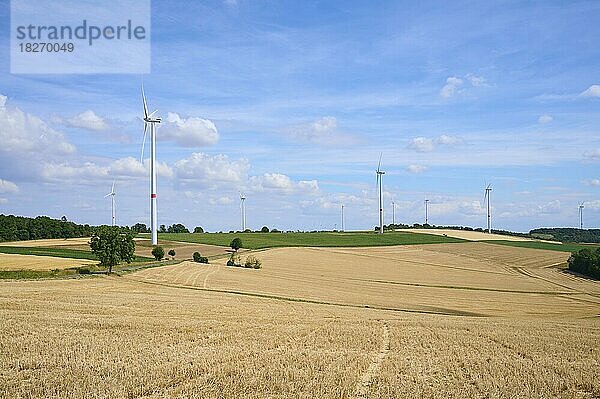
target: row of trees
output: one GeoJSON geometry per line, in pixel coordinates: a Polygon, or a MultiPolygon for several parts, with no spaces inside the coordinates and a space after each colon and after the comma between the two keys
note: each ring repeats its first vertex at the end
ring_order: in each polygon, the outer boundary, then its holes
{"type": "Polygon", "coordinates": [[[555,240],[563,242],[572,242],[595,243],[600,243],[600,229],[588,229],[566,228],[540,228],[529,231],[531,235],[542,235],[555,240]]]}
{"type": "Polygon", "coordinates": [[[91,236],[95,227],[88,225],[81,225],[68,221],[65,216],[60,220],[50,218],[46,216],[41,216],[34,218],[0,214],[0,241],[10,241],[40,239],[67,238],[84,237],[91,236]]]}
{"type": "Polygon", "coordinates": [[[584,248],[572,254],[568,261],[569,270],[571,270],[600,280],[600,247],[593,250],[589,248],[584,248]]]}

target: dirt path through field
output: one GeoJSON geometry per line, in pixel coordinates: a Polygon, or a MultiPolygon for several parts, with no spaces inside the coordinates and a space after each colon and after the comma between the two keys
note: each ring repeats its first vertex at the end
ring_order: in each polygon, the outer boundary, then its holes
{"type": "Polygon", "coordinates": [[[356,398],[366,398],[368,395],[369,389],[382,363],[389,353],[390,349],[390,338],[389,327],[387,323],[384,323],[382,327],[383,333],[383,338],[380,350],[369,366],[367,370],[362,376],[357,385],[356,390],[356,398]]]}

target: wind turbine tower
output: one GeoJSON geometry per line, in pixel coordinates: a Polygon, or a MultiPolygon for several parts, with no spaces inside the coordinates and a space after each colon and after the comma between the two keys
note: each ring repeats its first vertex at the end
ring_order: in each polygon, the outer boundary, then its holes
{"type": "Polygon", "coordinates": [[[488,233],[491,233],[491,228],[492,230],[491,223],[491,203],[490,205],[491,197],[491,190],[492,192],[491,184],[490,184],[485,188],[484,201],[487,200],[487,227],[488,233]]]}
{"type": "Polygon", "coordinates": [[[156,124],[161,122],[161,118],[154,116],[156,114],[157,110],[156,110],[149,114],[144,91],[142,84],[142,94],[144,117],[143,116],[144,124],[144,137],[142,145],[142,153],[141,158],[143,158],[144,148],[147,132],[148,125],[150,125],[151,145],[151,161],[150,165],[151,173],[151,191],[150,195],[151,213],[151,241],[153,246],[158,244],[157,234],[158,230],[157,217],[157,208],[156,177],[156,124]]]}
{"type": "Polygon", "coordinates": [[[242,232],[246,230],[246,214],[245,203],[246,197],[242,194],[240,194],[241,208],[241,222],[242,232]]]}
{"type": "Polygon", "coordinates": [[[382,179],[385,172],[381,170],[381,164],[382,152],[380,155],[378,166],[376,172],[376,178],[378,186],[379,196],[379,234],[383,234],[384,230],[383,229],[384,218],[383,211],[383,198],[382,179]]]}
{"type": "Polygon", "coordinates": [[[345,226],[344,209],[345,207],[342,203],[341,208],[341,231],[344,232],[345,230],[345,226]]]}
{"type": "Polygon", "coordinates": [[[425,225],[428,225],[428,204],[430,200],[429,199],[425,199],[424,201],[425,207],[425,225]]]}
{"type": "Polygon", "coordinates": [[[390,203],[392,204],[392,208],[393,220],[392,224],[395,225],[395,202],[393,201],[390,203]]]}
{"type": "Polygon", "coordinates": [[[104,198],[111,197],[111,226],[115,226],[116,222],[115,205],[115,196],[116,194],[114,190],[115,186],[115,181],[113,181],[111,192],[104,196],[104,198]]]}
{"type": "Polygon", "coordinates": [[[583,229],[583,216],[584,202],[583,202],[579,204],[579,213],[580,225],[580,229],[583,229]]]}

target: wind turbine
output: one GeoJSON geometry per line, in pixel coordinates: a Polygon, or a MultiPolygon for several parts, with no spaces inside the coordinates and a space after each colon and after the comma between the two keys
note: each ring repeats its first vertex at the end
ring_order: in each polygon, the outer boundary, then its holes
{"type": "Polygon", "coordinates": [[[143,118],[144,122],[144,136],[142,144],[142,148],[140,162],[143,162],[144,147],[147,134],[148,125],[150,125],[151,143],[151,162],[150,166],[151,172],[151,192],[150,196],[151,212],[151,241],[153,246],[158,244],[157,234],[158,230],[157,225],[157,210],[156,177],[156,124],[161,122],[161,118],[153,116],[156,114],[157,110],[156,110],[149,114],[143,86],[143,84],[141,90],[142,95],[144,116],[143,118]]]}
{"type": "Polygon", "coordinates": [[[241,220],[242,232],[246,230],[246,220],[245,203],[246,197],[242,194],[240,192],[240,197],[241,205],[240,203],[241,209],[241,220]]]}
{"type": "Polygon", "coordinates": [[[382,180],[383,176],[386,172],[381,170],[381,163],[382,153],[380,153],[379,163],[376,172],[376,179],[378,187],[379,195],[379,233],[383,235],[383,199],[382,180]]]}
{"type": "Polygon", "coordinates": [[[345,230],[345,224],[344,211],[344,207],[345,207],[342,203],[341,208],[341,231],[344,232],[345,230]]]}
{"type": "Polygon", "coordinates": [[[114,190],[115,186],[115,182],[113,179],[112,189],[111,187],[111,192],[104,196],[104,198],[111,197],[111,226],[115,226],[116,221],[115,208],[115,196],[116,194],[114,190]]]}
{"type": "Polygon", "coordinates": [[[425,225],[428,225],[428,204],[430,200],[426,198],[424,201],[425,207],[425,225]]]}
{"type": "Polygon", "coordinates": [[[393,220],[392,224],[395,225],[395,202],[393,201],[391,202],[392,206],[393,220]]]}
{"type": "Polygon", "coordinates": [[[491,207],[490,203],[491,197],[491,190],[492,192],[491,183],[490,185],[489,183],[485,189],[484,199],[484,203],[487,199],[487,227],[488,233],[491,233],[491,207]]]}
{"type": "Polygon", "coordinates": [[[583,216],[584,202],[581,202],[579,205],[579,213],[580,225],[580,229],[583,229],[583,216]]]}

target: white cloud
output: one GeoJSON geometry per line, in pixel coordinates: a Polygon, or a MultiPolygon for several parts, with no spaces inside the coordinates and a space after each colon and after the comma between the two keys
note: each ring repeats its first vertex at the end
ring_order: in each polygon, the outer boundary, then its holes
{"type": "Polygon", "coordinates": [[[194,153],[188,158],[177,161],[174,165],[174,171],[177,178],[182,182],[189,184],[196,184],[204,186],[211,185],[213,186],[218,185],[234,183],[242,183],[246,178],[250,165],[246,159],[242,159],[235,161],[230,160],[226,155],[221,154],[212,156],[204,153],[194,153]]]}
{"type": "Polygon", "coordinates": [[[222,197],[212,198],[209,199],[209,203],[212,205],[228,205],[233,203],[234,201],[231,197],[227,196],[220,196],[222,197]]]}
{"type": "Polygon", "coordinates": [[[8,203],[8,200],[5,198],[0,198],[0,204],[4,204],[8,203]]]}
{"type": "Polygon", "coordinates": [[[351,144],[356,142],[356,138],[349,134],[340,131],[337,119],[332,116],[325,116],[312,122],[302,124],[292,127],[289,131],[290,136],[298,141],[309,142],[324,145],[332,145],[351,144]]]}
{"type": "Polygon", "coordinates": [[[409,173],[421,173],[427,170],[427,167],[426,167],[422,165],[410,164],[412,165],[408,165],[406,169],[409,173]]]}
{"type": "Polygon", "coordinates": [[[177,113],[168,113],[166,120],[162,123],[157,135],[158,139],[171,140],[184,147],[198,147],[212,145],[217,143],[219,139],[219,134],[215,125],[212,121],[196,117],[182,118],[177,113]]]}
{"type": "Polygon", "coordinates": [[[440,95],[445,98],[448,98],[452,96],[457,92],[458,88],[462,85],[464,81],[461,79],[457,77],[448,77],[446,81],[446,83],[440,91],[440,95]]]}
{"type": "Polygon", "coordinates": [[[319,186],[317,180],[313,180],[305,181],[304,180],[298,182],[298,187],[300,191],[309,194],[317,194],[319,191],[319,186]]]}
{"type": "Polygon", "coordinates": [[[7,97],[1,94],[0,95],[0,107],[5,107],[6,102],[7,98],[7,97]]]}
{"type": "Polygon", "coordinates": [[[409,143],[408,147],[419,152],[428,152],[433,151],[433,150],[435,146],[433,140],[428,138],[422,137],[417,137],[412,139],[409,143]]]}
{"type": "Polygon", "coordinates": [[[599,148],[597,149],[596,149],[584,152],[584,158],[591,160],[600,160],[600,148],[599,148]]]}
{"type": "Polygon", "coordinates": [[[600,85],[596,84],[592,85],[587,89],[581,93],[580,94],[581,97],[600,97],[600,85]]]}
{"type": "Polygon", "coordinates": [[[439,136],[436,140],[437,143],[443,145],[455,145],[460,143],[463,141],[462,138],[456,136],[452,136],[443,134],[443,135],[439,136]]]}
{"type": "Polygon", "coordinates": [[[474,75],[469,73],[466,77],[470,82],[472,86],[477,87],[488,86],[487,80],[483,77],[474,75]]]}
{"type": "Polygon", "coordinates": [[[68,180],[76,178],[79,179],[95,179],[108,177],[109,168],[105,166],[100,166],[91,162],[87,162],[82,165],[73,166],[66,162],[62,163],[58,163],[46,162],[41,173],[43,178],[50,180],[68,180]]]}
{"type": "MultiPolygon", "coordinates": [[[[141,176],[146,174],[149,170],[140,162],[132,157],[125,157],[127,158],[122,158],[115,161],[110,165],[110,172],[112,175],[127,176],[141,176]]],[[[149,165],[148,161],[145,162],[150,166],[149,165]]]]}
{"type": "Polygon", "coordinates": [[[61,123],[67,126],[86,129],[96,131],[100,131],[108,129],[108,125],[104,119],[97,115],[91,110],[87,110],[71,118],[64,119],[60,118],[56,118],[56,121],[61,123]]]}
{"type": "Polygon", "coordinates": [[[593,201],[588,201],[584,202],[584,206],[586,209],[595,210],[600,210],[600,200],[591,200],[593,201]]]}
{"type": "MultiPolygon", "coordinates": [[[[44,179],[51,180],[71,180],[75,179],[82,180],[112,179],[118,177],[138,177],[149,176],[150,170],[150,162],[147,158],[143,164],[131,157],[127,157],[116,160],[103,166],[93,162],[86,162],[82,164],[74,164],[67,162],[58,163],[54,162],[45,162],[42,169],[41,174],[44,179]]],[[[174,173],[171,167],[164,162],[158,161],[156,165],[158,176],[170,178],[174,173]]]]}
{"type": "Polygon", "coordinates": [[[560,212],[561,208],[561,204],[559,200],[554,200],[542,205],[538,206],[540,213],[545,214],[554,214],[560,212]]]}
{"type": "MultiPolygon", "coordinates": [[[[42,120],[34,115],[26,113],[17,108],[2,106],[0,108],[0,144],[0,152],[4,152],[9,153],[14,156],[20,156],[24,153],[35,153],[36,158],[43,154],[49,154],[53,156],[70,154],[75,152],[75,147],[69,143],[63,134],[51,128],[42,120]]],[[[2,95],[3,99],[1,102],[6,102],[6,97],[2,95]]]]}
{"type": "Polygon", "coordinates": [[[251,176],[248,181],[249,189],[256,192],[267,192],[272,191],[287,194],[317,195],[319,191],[318,181],[314,180],[304,180],[296,182],[286,175],[278,173],[264,173],[263,175],[257,176],[251,176]]]}
{"type": "Polygon", "coordinates": [[[553,121],[553,117],[549,115],[544,114],[544,115],[539,116],[538,121],[538,123],[543,124],[549,123],[553,121]]]}
{"type": "Polygon", "coordinates": [[[0,179],[0,193],[15,193],[19,191],[19,189],[17,185],[11,181],[0,179]]]}
{"type": "Polygon", "coordinates": [[[600,186],[600,179],[596,178],[594,179],[590,179],[592,180],[587,181],[587,184],[594,186],[600,186]]]}

